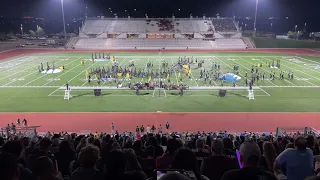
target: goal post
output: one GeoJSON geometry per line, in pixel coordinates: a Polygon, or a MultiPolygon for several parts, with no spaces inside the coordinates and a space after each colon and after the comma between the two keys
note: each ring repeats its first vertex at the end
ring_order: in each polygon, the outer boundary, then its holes
{"type": "Polygon", "coordinates": [[[166,92],[167,91],[163,88],[156,88],[153,90],[153,94],[152,97],[165,97],[166,98],[167,97],[166,92]],[[163,93],[163,96],[160,95],[163,93]]]}

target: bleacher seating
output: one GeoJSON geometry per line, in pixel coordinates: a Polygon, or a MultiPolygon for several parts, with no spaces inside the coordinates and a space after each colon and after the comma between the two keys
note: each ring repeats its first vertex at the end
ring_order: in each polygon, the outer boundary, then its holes
{"type": "Polygon", "coordinates": [[[132,19],[134,18],[126,19],[96,19],[88,18],[82,28],[82,34],[80,39],[76,42],[75,48],[121,49],[149,49],[147,48],[156,49],[162,48],[177,49],[184,49],[188,48],[197,49],[231,48],[235,49],[239,48],[243,49],[247,47],[245,43],[241,38],[241,33],[237,33],[237,27],[232,18],[225,18],[203,19],[198,18],[188,19],[132,19]],[[216,38],[216,42],[212,40],[216,38]],[[235,34],[239,34],[236,37],[235,34]]]}
{"type": "Polygon", "coordinates": [[[216,48],[215,42],[213,41],[207,41],[192,39],[194,40],[184,39],[110,39],[88,38],[80,38],[77,43],[75,47],[75,48],[80,49],[92,48],[101,49],[134,49],[132,48],[146,49],[151,48],[149,49],[171,48],[184,49],[188,48],[201,49],[209,49],[216,48]]]}
{"type": "Polygon", "coordinates": [[[233,49],[237,49],[239,48],[241,49],[246,48],[247,45],[246,45],[242,39],[216,39],[216,43],[218,48],[224,48],[229,49],[229,48],[233,49]]]}
{"type": "Polygon", "coordinates": [[[88,19],[83,27],[82,32],[89,34],[99,34],[103,32],[112,33],[120,33],[127,32],[132,33],[155,32],[153,33],[166,32],[176,32],[174,31],[185,33],[192,33],[196,32],[207,33],[213,31],[213,27],[211,21],[207,20],[180,20],[178,19],[174,21],[167,19],[152,20],[140,19],[120,19],[116,20],[104,19],[88,19]]]}
{"type": "Polygon", "coordinates": [[[93,21],[86,21],[85,25],[83,29],[83,32],[89,34],[99,34],[106,31],[106,29],[109,25],[110,22],[109,21],[101,20],[95,20],[93,21]]]}
{"type": "Polygon", "coordinates": [[[228,18],[216,18],[212,20],[213,26],[214,26],[216,31],[219,32],[236,32],[237,30],[236,26],[233,20],[234,19],[228,18]]]}

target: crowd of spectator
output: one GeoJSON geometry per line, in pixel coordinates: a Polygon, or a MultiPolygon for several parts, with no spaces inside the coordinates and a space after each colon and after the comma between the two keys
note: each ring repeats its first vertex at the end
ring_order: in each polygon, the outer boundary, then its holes
{"type": "Polygon", "coordinates": [[[233,20],[231,19],[219,18],[217,18],[212,20],[213,26],[214,26],[216,31],[219,32],[232,32],[237,31],[236,25],[235,24],[233,20]]]}
{"type": "Polygon", "coordinates": [[[69,134],[64,132],[57,134],[48,133],[45,137],[36,136],[32,137],[14,136],[7,138],[0,138],[0,180],[60,180],[64,179],[79,180],[121,180],[130,179],[144,180],[148,179],[175,180],[233,180],[237,179],[254,180],[287,180],[320,179],[316,176],[320,171],[319,140],[311,135],[305,137],[298,133],[293,137],[276,137],[272,135],[248,133],[244,133],[238,136],[226,132],[214,133],[155,133],[140,133],[136,134],[128,133],[110,135],[105,133],[84,135],[69,134]]]}

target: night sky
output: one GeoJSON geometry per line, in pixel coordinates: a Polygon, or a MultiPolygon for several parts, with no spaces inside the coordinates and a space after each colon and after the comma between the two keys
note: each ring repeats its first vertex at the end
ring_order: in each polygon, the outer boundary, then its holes
{"type": "MultiPolygon", "coordinates": [[[[128,16],[135,17],[145,17],[146,13],[150,17],[171,17],[173,13],[177,17],[189,17],[191,13],[193,17],[206,15],[208,17],[213,17],[218,14],[223,17],[231,17],[236,16],[240,23],[247,24],[251,29],[254,16],[256,0],[160,0],[70,0],[64,0],[65,12],[65,17],[68,24],[68,31],[71,32],[79,27],[86,14],[88,17],[99,16],[114,17],[115,12],[120,17],[128,16]],[[251,20],[245,20],[246,17],[251,17],[251,20]]],[[[294,26],[298,24],[298,29],[303,29],[306,22],[308,32],[320,31],[320,25],[319,21],[320,17],[320,0],[259,0],[257,26],[258,31],[260,30],[274,32],[286,32],[289,30],[294,30],[294,26]]],[[[58,32],[62,30],[62,20],[60,0],[6,0],[1,3],[0,10],[0,31],[19,31],[20,24],[23,24],[25,29],[32,29],[38,25],[43,26],[47,32],[58,32]],[[26,16],[45,19],[22,19],[26,16]]]]}

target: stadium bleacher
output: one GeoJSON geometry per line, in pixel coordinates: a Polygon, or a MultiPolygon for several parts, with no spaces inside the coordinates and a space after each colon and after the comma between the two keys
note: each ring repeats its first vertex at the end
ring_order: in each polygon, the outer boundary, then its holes
{"type": "Polygon", "coordinates": [[[241,38],[241,34],[237,30],[236,25],[231,18],[219,19],[215,18],[211,19],[198,18],[186,19],[144,19],[140,18],[136,19],[133,18],[127,19],[88,18],[81,29],[80,37],[73,47],[80,49],[88,49],[92,48],[103,49],[159,49],[163,48],[170,49],[214,49],[218,48],[233,49],[244,49],[248,47],[241,38]],[[221,31],[229,33],[238,33],[236,37],[226,37],[219,34],[221,31]],[[216,33],[218,37],[214,37],[216,33]]]}
{"type": "Polygon", "coordinates": [[[219,32],[236,32],[237,30],[236,26],[233,20],[234,19],[228,18],[216,18],[212,20],[213,24],[213,27],[214,25],[216,31],[219,32]]]}

